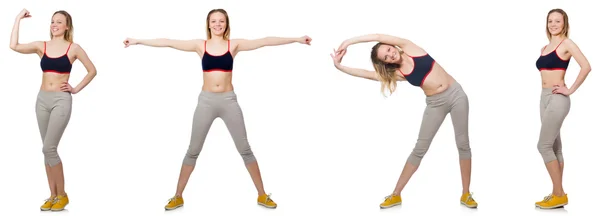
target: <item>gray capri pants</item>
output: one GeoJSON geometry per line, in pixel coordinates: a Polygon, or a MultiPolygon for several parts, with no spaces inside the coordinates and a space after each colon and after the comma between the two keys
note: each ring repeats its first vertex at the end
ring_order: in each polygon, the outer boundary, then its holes
{"type": "Polygon", "coordinates": [[[70,92],[53,92],[40,90],[38,94],[35,107],[38,124],[39,129],[43,143],[42,151],[44,155],[44,161],[46,165],[53,166],[60,164],[61,160],[58,154],[57,149],[59,143],[70,119],[72,106],[72,97],[70,92]]]}
{"type": "Polygon", "coordinates": [[[229,131],[237,149],[245,164],[257,161],[248,142],[246,129],[242,111],[237,101],[237,96],[234,91],[219,93],[203,91],[199,94],[198,103],[194,113],[192,129],[191,141],[182,164],[195,166],[198,157],[202,149],[209,130],[213,122],[217,118],[221,118],[224,122],[229,131]]]}
{"type": "Polygon", "coordinates": [[[414,149],[406,161],[418,167],[430,146],[434,137],[445,119],[448,113],[450,113],[455,133],[455,138],[460,160],[471,159],[471,150],[468,132],[469,110],[469,103],[468,98],[462,87],[458,82],[454,82],[443,92],[426,97],[426,107],[424,112],[419,134],[414,149]]]}
{"type": "Polygon", "coordinates": [[[564,121],[570,110],[571,103],[570,98],[571,97],[560,94],[553,94],[552,92],[553,88],[543,88],[541,93],[540,104],[541,130],[540,129],[539,139],[537,147],[545,163],[547,163],[556,160],[560,163],[564,162],[562,151],[562,144],[560,134],[560,130],[564,121]]]}

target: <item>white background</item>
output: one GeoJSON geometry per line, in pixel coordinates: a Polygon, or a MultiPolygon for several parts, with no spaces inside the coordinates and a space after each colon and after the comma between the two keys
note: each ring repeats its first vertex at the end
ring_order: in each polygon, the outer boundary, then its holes
{"type": "MultiPolygon", "coordinates": [[[[358,213],[362,215],[391,214],[410,215],[440,213],[455,215],[504,215],[511,213],[541,214],[533,204],[551,192],[551,182],[536,147],[540,127],[539,112],[540,76],[534,64],[547,40],[544,31],[546,12],[559,6],[569,13],[573,40],[579,45],[593,67],[599,65],[594,32],[598,18],[591,1],[398,1],[338,2],[325,5],[323,1],[178,1],[158,2],[123,0],[111,2],[85,1],[35,1],[3,2],[1,7],[0,38],[6,45],[1,50],[2,96],[0,110],[0,189],[4,215],[34,215],[49,193],[43,165],[42,147],[35,117],[34,106],[41,79],[38,56],[14,53],[7,47],[14,18],[25,7],[34,16],[21,22],[20,43],[47,39],[52,12],[63,9],[73,14],[75,29],[74,38],[86,51],[98,70],[98,75],[88,87],[74,97],[72,118],[58,149],[64,162],[67,193],[72,201],[66,214],[77,215],[129,214],[134,215],[339,215],[358,213]],[[420,168],[403,192],[404,206],[381,211],[378,205],[393,189],[402,168],[415,143],[425,103],[422,91],[405,83],[400,84],[397,93],[387,99],[380,94],[378,83],[345,75],[334,68],[329,53],[347,38],[370,33],[386,33],[410,39],[425,49],[460,82],[471,99],[470,134],[473,157],[472,191],[480,205],[476,211],[459,206],[461,186],[457,152],[450,118],[443,124],[420,168]],[[122,41],[127,37],[188,39],[205,37],[206,12],[214,8],[225,8],[231,16],[232,37],[252,39],[268,36],[294,37],[309,35],[314,39],[311,47],[298,44],[266,48],[238,55],[234,67],[234,85],[244,112],[249,139],[262,171],[266,190],[280,206],[274,211],[256,206],[256,191],[230,136],[221,120],[215,120],[184,196],[186,207],[165,214],[163,207],[174,193],[181,163],[189,142],[193,114],[202,82],[201,62],[197,54],[142,46],[123,49],[122,41]]],[[[571,203],[564,209],[553,211],[580,214],[594,211],[598,192],[597,162],[599,117],[596,105],[598,78],[594,71],[572,97],[572,109],[563,126],[562,134],[566,164],[564,186],[571,203]]],[[[370,43],[352,46],[344,60],[345,65],[372,69],[369,60],[370,43]]],[[[76,85],[87,73],[78,61],[73,68],[71,84],[76,85]]],[[[566,78],[568,86],[572,85],[580,69],[576,61],[572,60],[566,78]]]]}

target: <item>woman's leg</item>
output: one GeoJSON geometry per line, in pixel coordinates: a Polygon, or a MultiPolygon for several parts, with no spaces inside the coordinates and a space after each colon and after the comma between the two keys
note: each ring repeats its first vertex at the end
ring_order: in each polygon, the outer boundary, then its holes
{"type": "Polygon", "coordinates": [[[69,202],[65,189],[64,175],[62,162],[57,150],[58,146],[71,117],[72,99],[70,93],[62,92],[49,92],[48,99],[52,100],[52,106],[50,109],[48,124],[44,140],[43,152],[45,157],[45,161],[48,167],[52,179],[56,185],[56,191],[57,199],[51,209],[55,211],[63,210],[64,208],[69,202]]]}
{"type": "Polygon", "coordinates": [[[202,149],[208,133],[214,121],[218,116],[218,107],[215,107],[213,100],[208,94],[203,92],[199,97],[197,106],[194,113],[190,143],[183,161],[175,195],[181,197],[193,170],[196,164],[197,159],[202,149]]]}
{"type": "MultiPolygon", "coordinates": [[[[38,126],[41,137],[42,143],[44,142],[48,127],[48,123],[50,118],[50,111],[45,107],[48,107],[45,102],[43,92],[40,91],[37,97],[36,102],[35,109],[38,126]]],[[[44,164],[47,177],[48,184],[50,191],[50,196],[44,203],[40,208],[44,211],[51,209],[52,205],[57,194],[56,183],[53,178],[51,173],[50,166],[46,163],[46,159],[44,159],[44,164]]]]}
{"type": "Polygon", "coordinates": [[[442,97],[440,99],[428,101],[428,104],[424,112],[417,142],[412,152],[408,158],[406,163],[395,188],[392,195],[400,196],[401,192],[418,168],[422,160],[429,148],[434,138],[448,113],[448,107],[442,97]]]}
{"type": "Polygon", "coordinates": [[[535,203],[538,206],[544,208],[553,208],[563,206],[567,204],[568,200],[562,186],[562,153],[557,155],[558,146],[557,139],[559,138],[560,130],[564,121],[570,110],[570,97],[559,94],[552,94],[550,88],[543,90],[541,105],[543,105],[541,116],[541,127],[538,145],[538,149],[543,159],[549,174],[553,183],[553,190],[551,195],[546,197],[543,201],[535,203]]]}
{"type": "Polygon", "coordinates": [[[266,207],[273,208],[277,206],[265,192],[259,166],[250,146],[248,141],[246,128],[243,113],[240,106],[237,101],[237,97],[232,91],[229,95],[225,96],[223,103],[223,108],[221,117],[226,125],[234,141],[237,150],[241,156],[254,184],[259,196],[258,203],[266,207]]]}
{"type": "Polygon", "coordinates": [[[455,92],[451,95],[452,107],[450,112],[455,134],[455,140],[459,154],[459,161],[461,173],[462,185],[462,189],[461,204],[472,208],[477,207],[477,203],[473,198],[470,192],[471,174],[471,152],[469,134],[469,102],[468,97],[460,85],[455,87],[458,87],[455,92]]]}

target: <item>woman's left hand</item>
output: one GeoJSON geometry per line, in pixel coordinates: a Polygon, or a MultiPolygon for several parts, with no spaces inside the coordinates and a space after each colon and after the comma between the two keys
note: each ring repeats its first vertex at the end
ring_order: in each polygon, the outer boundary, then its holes
{"type": "Polygon", "coordinates": [[[571,92],[567,87],[563,86],[555,86],[553,89],[552,93],[555,94],[562,94],[566,96],[568,96],[572,93],[571,92]]]}
{"type": "Polygon", "coordinates": [[[61,91],[65,92],[69,92],[73,94],[76,94],[77,92],[69,83],[65,81],[65,82],[62,83],[61,87],[61,91]]]}

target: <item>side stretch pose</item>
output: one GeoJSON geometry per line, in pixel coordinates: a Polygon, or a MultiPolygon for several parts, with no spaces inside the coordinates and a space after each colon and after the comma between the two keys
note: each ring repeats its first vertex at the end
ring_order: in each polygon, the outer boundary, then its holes
{"type": "Polygon", "coordinates": [[[168,47],[183,51],[194,52],[201,56],[204,84],[198,98],[198,102],[193,119],[191,141],[183,162],[175,196],[170,199],[164,209],[171,210],[184,205],[182,194],[193,170],[204,143],[209,130],[214,120],[219,117],[224,121],[245,164],[258,192],[257,204],[270,208],[276,208],[277,204],[265,193],[259,167],[248,142],[243,115],[232,84],[232,74],[234,59],[239,52],[255,50],[262,47],[288,44],[296,42],[309,45],[312,39],[306,36],[297,38],[290,38],[268,37],[254,40],[236,39],[230,40],[230,25],[229,17],[226,11],[222,9],[214,9],[209,12],[206,19],[207,30],[207,39],[186,40],[156,39],[145,40],[128,38],[124,42],[125,46],[140,44],[155,47],[168,47]]]}
{"type": "Polygon", "coordinates": [[[73,42],[73,27],[71,15],[65,11],[56,11],[52,16],[50,28],[51,41],[37,41],[23,44],[19,43],[19,28],[21,19],[31,17],[29,11],[23,9],[16,18],[12,31],[10,48],[18,53],[27,54],[37,54],[41,59],[40,65],[43,73],[42,82],[35,106],[38,124],[43,144],[42,149],[48,182],[51,194],[41,207],[43,211],[51,210],[56,211],[63,210],[69,202],[65,189],[62,161],[57,152],[57,148],[70,119],[72,106],[72,94],[76,94],[86,87],[96,75],[96,69],[81,46],[73,42]],[[87,74],[79,84],[74,88],[68,83],[72,66],[75,60],[79,60],[87,70],[87,74]]]}
{"type": "Polygon", "coordinates": [[[571,102],[569,96],[575,92],[582,84],[591,70],[591,66],[586,58],[575,43],[569,37],[569,23],[567,13],[561,9],[552,9],[547,15],[546,30],[546,34],[550,43],[542,48],[540,56],[536,62],[536,67],[540,72],[542,85],[540,104],[541,129],[537,147],[542,157],[551,178],[553,185],[553,193],[545,197],[542,201],[536,202],[536,206],[542,208],[554,208],[561,207],[568,204],[568,198],[563,189],[562,182],[564,163],[562,152],[562,143],[560,135],[560,130],[564,121],[570,110],[571,102]],[[565,76],[571,57],[575,58],[581,69],[579,74],[571,88],[567,88],[565,81],[565,76]]]}
{"type": "Polygon", "coordinates": [[[387,208],[402,204],[401,192],[419,166],[422,159],[428,150],[433,139],[448,113],[450,113],[455,132],[456,142],[459,153],[463,192],[460,200],[465,206],[475,208],[477,204],[469,191],[471,174],[471,153],[468,129],[469,102],[466,94],[459,83],[450,75],[424,50],[409,40],[388,35],[380,34],[370,34],[349,39],[343,42],[340,46],[331,56],[337,69],[350,75],[382,82],[382,92],[388,89],[391,95],[396,89],[397,81],[407,81],[412,85],[421,88],[426,96],[426,102],[427,106],[424,112],[421,126],[416,145],[407,160],[393,193],[385,198],[384,202],[380,204],[380,208],[387,208]],[[350,45],[365,42],[379,42],[372,48],[371,58],[375,71],[352,68],[341,65],[341,61],[350,45]]]}

